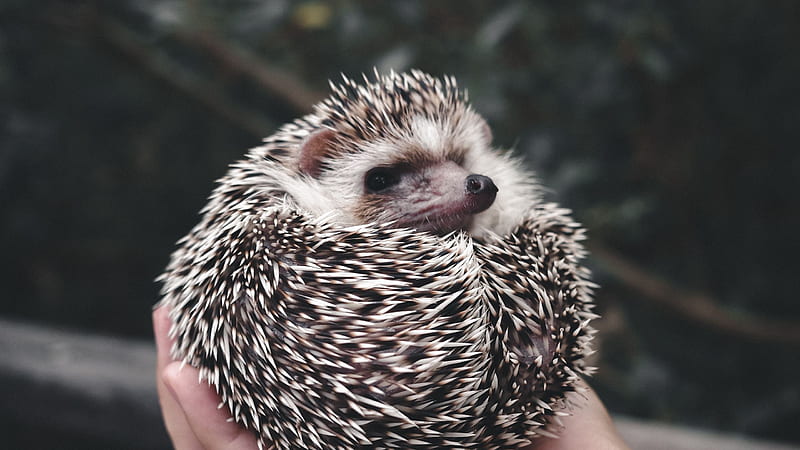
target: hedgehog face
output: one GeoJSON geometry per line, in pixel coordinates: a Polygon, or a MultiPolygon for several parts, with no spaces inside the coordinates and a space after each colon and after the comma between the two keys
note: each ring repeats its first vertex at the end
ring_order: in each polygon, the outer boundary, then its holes
{"type": "Polygon", "coordinates": [[[443,235],[459,229],[469,230],[475,215],[487,210],[495,200],[498,190],[492,179],[463,164],[468,153],[487,151],[489,138],[487,124],[476,114],[463,110],[464,120],[455,123],[435,121],[421,115],[413,116],[408,122],[387,131],[383,136],[370,141],[341,139],[340,131],[325,129],[312,133],[300,146],[298,161],[299,171],[319,186],[321,196],[330,198],[329,205],[335,205],[339,215],[348,218],[347,223],[392,223],[399,227],[415,229],[443,235]]]}
{"type": "Polygon", "coordinates": [[[237,181],[237,187],[287,199],[292,204],[313,217],[325,217],[326,221],[344,226],[374,223],[387,223],[442,235],[457,230],[466,230],[472,237],[482,238],[490,234],[506,235],[522,218],[523,212],[538,200],[537,190],[517,160],[491,147],[492,133],[485,120],[466,103],[465,94],[458,90],[452,78],[436,79],[420,72],[380,77],[377,82],[360,85],[346,78],[342,85],[332,86],[333,95],[315,107],[315,113],[286,126],[267,140],[265,146],[254,149],[250,155],[259,168],[258,177],[248,173],[246,182],[237,181]]]}
{"type": "Polygon", "coordinates": [[[494,201],[498,189],[490,178],[482,175],[470,174],[455,162],[447,160],[414,166],[402,164],[375,167],[365,174],[362,199],[354,213],[365,222],[392,222],[401,227],[407,227],[440,234],[444,234],[460,229],[468,229],[471,224],[473,215],[486,210],[494,201]]]}

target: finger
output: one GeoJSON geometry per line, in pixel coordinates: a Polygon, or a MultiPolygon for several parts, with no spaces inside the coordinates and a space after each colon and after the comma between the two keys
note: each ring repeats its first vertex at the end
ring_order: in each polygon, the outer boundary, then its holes
{"type": "Polygon", "coordinates": [[[223,407],[219,408],[220,399],[212,387],[204,382],[198,382],[198,370],[188,366],[181,368],[179,363],[175,362],[168,365],[163,373],[165,383],[186,413],[187,420],[199,442],[207,449],[250,450],[257,448],[257,440],[255,435],[234,422],[227,421],[231,416],[227,408],[223,407]]]}
{"type": "Polygon", "coordinates": [[[171,325],[171,321],[169,317],[169,310],[165,307],[159,307],[153,311],[152,316],[157,353],[157,371],[161,371],[173,360],[170,353],[172,342],[168,335],[171,325]]]}
{"type": "Polygon", "coordinates": [[[572,405],[566,412],[571,415],[561,418],[563,428],[554,430],[560,436],[556,438],[539,438],[531,448],[538,450],[551,450],[585,448],[604,450],[624,450],[629,448],[620,437],[607,410],[595,392],[585,382],[581,381],[577,385],[578,391],[571,394],[572,405]]]}
{"type": "Polygon", "coordinates": [[[155,309],[152,315],[157,352],[157,364],[156,377],[158,396],[163,418],[169,435],[176,450],[186,450],[203,449],[202,445],[195,435],[180,405],[169,390],[164,381],[164,369],[173,361],[170,354],[171,340],[168,335],[171,324],[166,307],[155,309]]]}

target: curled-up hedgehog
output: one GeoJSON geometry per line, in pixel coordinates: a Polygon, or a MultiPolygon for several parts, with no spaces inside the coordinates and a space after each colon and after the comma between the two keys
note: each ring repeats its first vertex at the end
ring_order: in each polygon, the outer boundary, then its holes
{"type": "Polygon", "coordinates": [[[542,202],[537,185],[516,159],[491,148],[492,134],[486,122],[473,111],[452,78],[439,79],[416,71],[366,79],[360,84],[346,78],[311,114],[284,126],[232,166],[212,194],[199,224],[180,241],[163,276],[163,302],[171,311],[174,357],[200,369],[201,376],[214,386],[236,422],[255,432],[264,446],[278,448],[515,448],[545,433],[581,374],[588,374],[592,287],[587,270],[581,266],[583,229],[558,205],[542,202]]]}

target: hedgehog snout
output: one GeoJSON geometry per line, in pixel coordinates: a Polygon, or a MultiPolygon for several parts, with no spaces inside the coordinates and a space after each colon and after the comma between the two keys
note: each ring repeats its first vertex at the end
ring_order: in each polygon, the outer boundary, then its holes
{"type": "Polygon", "coordinates": [[[469,202],[469,212],[473,214],[482,212],[490,207],[495,200],[498,189],[492,180],[487,176],[476,174],[469,174],[465,180],[465,189],[469,202]]]}

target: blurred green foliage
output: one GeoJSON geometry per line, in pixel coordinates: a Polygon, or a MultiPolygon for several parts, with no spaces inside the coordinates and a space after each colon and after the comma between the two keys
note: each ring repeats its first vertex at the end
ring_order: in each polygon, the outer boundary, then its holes
{"type": "MultiPolygon", "coordinates": [[[[153,280],[164,266],[175,241],[193,225],[215,178],[259,139],[252,123],[263,128],[262,136],[301,114],[303,109],[215,59],[185,36],[187,32],[205,32],[287,74],[314,92],[325,92],[328,79],[378,70],[419,68],[434,74],[454,74],[493,128],[497,145],[516,148],[552,191],[551,197],[569,207],[590,230],[591,240],[613,249],[672,284],[709,295],[733,316],[800,320],[797,296],[800,159],[796,147],[800,137],[800,3],[793,1],[640,1],[394,2],[251,0],[42,1],[0,1],[0,222],[2,314],[104,332],[142,336],[149,335],[149,309],[158,296],[153,280]],[[153,59],[139,58],[104,32],[109,24],[128,31],[121,36],[153,59]],[[213,100],[198,98],[198,92],[212,94],[243,114],[225,117],[213,100]],[[179,89],[173,79],[202,87],[197,91],[179,89]]],[[[597,389],[615,412],[800,442],[800,360],[797,345],[766,342],[714,329],[643,300],[639,292],[608,274],[600,260],[591,261],[601,285],[599,308],[604,314],[597,389]]]]}

